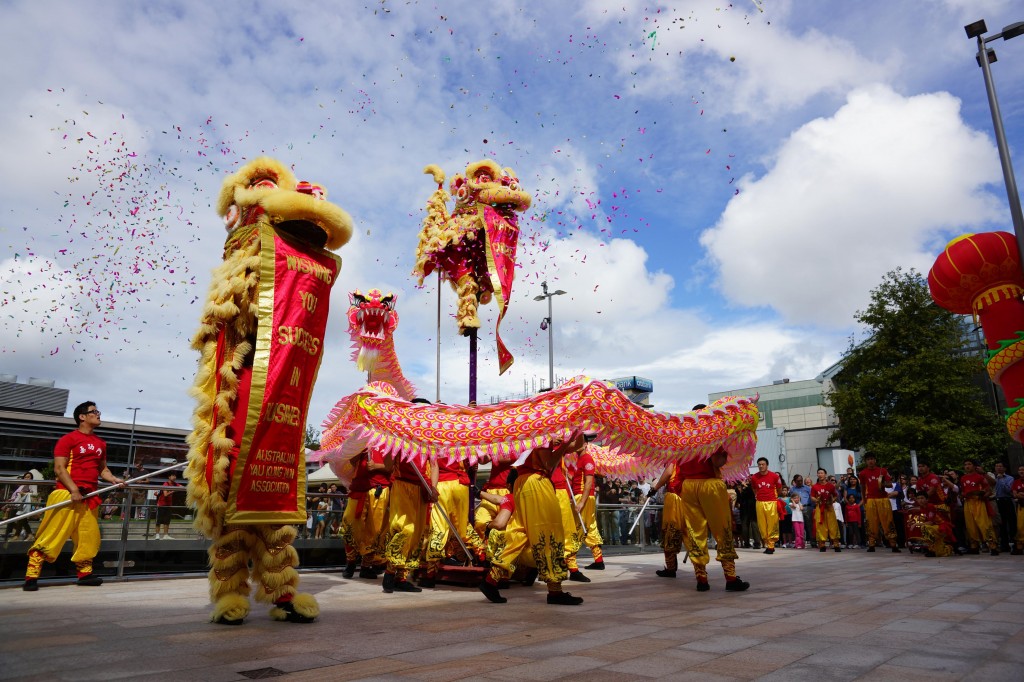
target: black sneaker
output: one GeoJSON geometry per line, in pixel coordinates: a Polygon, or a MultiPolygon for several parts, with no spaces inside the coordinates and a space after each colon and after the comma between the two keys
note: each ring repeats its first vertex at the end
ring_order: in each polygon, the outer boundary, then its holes
{"type": "Polygon", "coordinates": [[[385,572],[384,577],[382,583],[382,588],[383,592],[388,593],[393,593],[395,590],[396,579],[396,575],[392,573],[385,572]]]}
{"type": "Polygon", "coordinates": [[[968,555],[979,555],[981,551],[977,548],[968,548],[965,553],[968,555]]]}
{"type": "Polygon", "coordinates": [[[1018,556],[1024,554],[1024,549],[1017,547],[1016,547],[1009,553],[1012,555],[1016,555],[1018,556]]]}
{"type": "Polygon", "coordinates": [[[355,574],[355,562],[350,562],[346,564],[343,573],[343,577],[347,579],[353,578],[355,574]]]}
{"type": "Polygon", "coordinates": [[[584,583],[590,583],[591,579],[586,576],[578,570],[570,572],[568,580],[572,581],[584,583]]]}
{"type": "Polygon", "coordinates": [[[840,546],[836,546],[833,548],[836,553],[840,553],[842,550],[840,546]]]}
{"type": "Polygon", "coordinates": [[[698,581],[696,584],[696,591],[701,592],[705,592],[710,590],[710,586],[708,582],[702,581],[698,581]]]}
{"type": "Polygon", "coordinates": [[[869,546],[867,549],[868,554],[869,553],[873,553],[877,551],[876,550],[875,546],[869,546]]]}
{"type": "Polygon", "coordinates": [[[533,586],[538,576],[538,572],[536,568],[532,568],[527,571],[527,573],[522,582],[522,586],[529,587],[533,586]]]}
{"type": "Polygon", "coordinates": [[[405,592],[416,593],[423,592],[421,588],[406,580],[395,582],[394,587],[394,592],[405,592]]]}
{"type": "Polygon", "coordinates": [[[765,548],[763,552],[764,554],[768,554],[769,555],[774,554],[775,551],[774,548],[765,548]]]}
{"type": "Polygon", "coordinates": [[[364,566],[360,569],[359,574],[359,578],[364,579],[375,580],[378,576],[377,572],[373,568],[364,566]]]}
{"type": "Polygon", "coordinates": [[[497,587],[485,580],[480,583],[479,589],[490,602],[495,603],[506,603],[507,599],[501,595],[497,587]]]}
{"type": "Polygon", "coordinates": [[[420,588],[434,588],[436,585],[436,578],[432,577],[424,577],[420,579],[418,584],[420,588]]]}
{"type": "Polygon", "coordinates": [[[821,546],[818,551],[823,553],[827,551],[827,547],[823,546],[821,546]]]}
{"type": "Polygon", "coordinates": [[[103,579],[100,577],[93,574],[91,574],[78,578],[76,584],[79,586],[99,586],[103,584],[103,579]]]}
{"type": "Polygon", "coordinates": [[[735,580],[729,581],[726,582],[725,591],[737,592],[746,591],[750,587],[750,583],[742,580],[737,576],[735,580]]]}
{"type": "Polygon", "coordinates": [[[605,570],[605,566],[603,561],[599,562],[594,562],[587,566],[586,567],[587,570],[605,570]]]}
{"type": "Polygon", "coordinates": [[[926,557],[932,558],[936,557],[936,555],[933,551],[929,550],[925,550],[922,555],[926,557]]]}
{"type": "Polygon", "coordinates": [[[673,569],[669,569],[665,569],[657,570],[655,574],[659,577],[668,578],[676,578],[677,571],[673,569]]]}
{"type": "Polygon", "coordinates": [[[285,622],[298,623],[311,623],[315,621],[315,617],[308,617],[297,612],[292,601],[288,601],[275,605],[279,608],[286,612],[285,622]]]}
{"type": "Polygon", "coordinates": [[[23,585],[23,591],[38,591],[38,580],[35,578],[26,579],[23,585]]]}
{"type": "Polygon", "coordinates": [[[901,549],[895,546],[891,548],[892,553],[901,553],[901,549]]]}
{"type": "Polygon", "coordinates": [[[1000,553],[1000,551],[996,549],[992,549],[990,552],[990,555],[993,556],[998,556],[1000,553]]]}
{"type": "Polygon", "coordinates": [[[549,592],[547,596],[547,603],[550,605],[579,605],[583,603],[583,597],[575,597],[567,592],[549,592]]]}

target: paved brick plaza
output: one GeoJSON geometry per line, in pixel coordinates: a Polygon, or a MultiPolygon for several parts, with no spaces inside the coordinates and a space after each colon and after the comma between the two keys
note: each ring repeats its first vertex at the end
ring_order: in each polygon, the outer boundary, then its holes
{"type": "Polygon", "coordinates": [[[594,583],[568,587],[587,601],[580,607],[546,606],[543,586],[507,589],[508,605],[491,605],[476,590],[446,586],[419,594],[382,595],[378,583],[343,579],[339,573],[305,574],[302,585],[317,595],[322,607],[321,619],[311,626],[271,622],[260,605],[241,628],[207,624],[206,579],[184,579],[105,584],[101,587],[45,586],[36,594],[14,589],[0,590],[0,679],[67,680],[153,679],[163,682],[182,680],[249,680],[261,668],[290,680],[603,680],[657,679],[730,680],[737,679],[824,680],[1024,680],[1024,558],[1006,555],[926,559],[906,554],[780,550],[773,557],[741,549],[738,574],[753,584],[748,593],[726,593],[718,566],[712,566],[712,592],[696,593],[688,564],[676,581],[653,576],[662,561],[657,555],[611,557],[608,571],[591,573],[594,583]]]}

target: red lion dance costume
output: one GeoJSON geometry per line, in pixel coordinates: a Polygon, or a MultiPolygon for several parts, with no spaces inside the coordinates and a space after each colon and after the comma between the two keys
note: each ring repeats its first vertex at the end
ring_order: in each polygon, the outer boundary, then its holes
{"type": "Polygon", "coordinates": [[[311,622],[320,612],[312,595],[298,593],[298,554],[292,545],[296,532],[293,524],[306,522],[304,440],[308,404],[322,355],[330,292],[340,269],[340,259],[329,251],[345,245],[352,233],[351,219],[341,208],[326,201],[323,187],[298,181],[288,168],[266,157],[254,160],[225,180],[216,203],[228,231],[223,262],[214,272],[209,296],[192,346],[202,354],[192,393],[197,400],[189,442],[188,500],[196,510],[195,526],[211,539],[209,579],[213,622],[238,625],[249,612],[250,578],[256,586],[255,600],[273,604],[272,619],[293,622],[311,622]]]}
{"type": "Polygon", "coordinates": [[[973,313],[982,325],[989,351],[986,360],[986,368],[991,379],[1002,387],[1007,403],[1007,430],[1018,443],[1024,441],[1024,361],[1024,281],[1015,235],[1004,232],[963,235],[952,240],[935,262],[928,276],[929,287],[932,297],[938,305],[954,313],[973,313]]]}

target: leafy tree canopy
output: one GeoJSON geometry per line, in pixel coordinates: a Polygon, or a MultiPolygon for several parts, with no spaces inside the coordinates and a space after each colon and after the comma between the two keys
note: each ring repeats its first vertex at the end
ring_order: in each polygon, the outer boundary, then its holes
{"type": "Polygon", "coordinates": [[[850,449],[865,449],[876,454],[881,465],[901,469],[909,467],[911,449],[935,467],[960,467],[965,457],[975,457],[987,466],[1005,455],[1010,440],[1001,417],[987,404],[979,377],[983,369],[982,359],[976,354],[965,352],[966,331],[963,318],[938,307],[931,299],[925,279],[918,271],[897,269],[886,274],[881,284],[871,292],[871,301],[865,310],[856,312],[855,319],[867,327],[872,337],[858,346],[852,341],[826,400],[838,417],[839,427],[830,440],[850,449]]]}
{"type": "Polygon", "coordinates": [[[305,432],[305,447],[310,450],[320,450],[320,441],[321,435],[319,429],[308,423],[305,432]]]}

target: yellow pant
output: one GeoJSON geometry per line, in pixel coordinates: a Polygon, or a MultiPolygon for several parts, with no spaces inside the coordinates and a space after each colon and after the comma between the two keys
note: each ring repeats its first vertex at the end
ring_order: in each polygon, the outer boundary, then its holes
{"type": "Polygon", "coordinates": [[[467,547],[477,555],[484,545],[468,522],[469,508],[469,488],[456,480],[448,481],[439,481],[437,486],[438,498],[432,507],[428,541],[426,553],[426,561],[431,568],[436,568],[448,555],[447,548],[449,541],[458,542],[451,535],[451,528],[445,520],[446,515],[456,529],[462,529],[460,534],[467,547]]]}
{"type": "Polygon", "coordinates": [[[341,524],[340,533],[345,542],[347,558],[354,560],[361,555],[363,566],[375,566],[384,564],[384,543],[388,528],[387,513],[391,488],[383,488],[380,497],[376,497],[373,490],[367,492],[364,500],[349,499],[346,505],[341,524]]]}
{"type": "MultiPolygon", "coordinates": [[[[494,519],[497,514],[497,505],[491,502],[481,498],[474,514],[474,529],[480,538],[487,537],[486,525],[494,519]]],[[[485,491],[494,495],[503,496],[511,492],[506,488],[495,488],[485,491]]]]}
{"type": "Polygon", "coordinates": [[[1024,550],[1024,504],[1018,504],[1017,513],[1017,525],[1015,550],[1024,550]]]}
{"type": "MultiPolygon", "coordinates": [[[[46,511],[36,533],[36,538],[29,552],[30,558],[26,578],[39,578],[42,560],[50,563],[56,560],[67,540],[71,538],[74,544],[72,560],[76,565],[79,577],[92,573],[92,560],[99,551],[101,538],[98,522],[98,507],[91,509],[87,501],[58,509],[46,511]]],[[[54,489],[47,498],[46,505],[50,506],[71,499],[71,492],[61,489],[54,489]]]]}
{"type": "Polygon", "coordinates": [[[838,523],[833,506],[830,503],[825,505],[817,505],[814,512],[816,536],[819,546],[819,548],[824,546],[827,541],[831,540],[833,547],[840,547],[841,537],[839,532],[838,523]]]}
{"type": "MultiPolygon", "coordinates": [[[[582,518],[585,525],[586,533],[583,539],[583,543],[592,550],[596,547],[600,547],[603,543],[603,539],[599,531],[596,518],[596,499],[592,494],[582,506],[581,513],[582,518]]],[[[582,495],[574,495],[574,500],[578,504],[582,498],[582,495]]]]}
{"type": "Polygon", "coordinates": [[[528,550],[538,571],[538,579],[549,584],[559,584],[569,576],[565,559],[565,544],[561,510],[551,481],[540,474],[532,473],[518,478],[515,483],[514,490],[516,508],[505,530],[503,546],[491,548],[492,578],[507,579],[514,571],[519,555],[528,550]]]}
{"type": "Polygon", "coordinates": [[[969,498],[964,501],[963,509],[968,543],[971,549],[978,549],[980,542],[984,541],[990,550],[998,550],[998,545],[991,519],[988,514],[988,508],[985,500],[977,498],[969,498]]]}
{"type": "Polygon", "coordinates": [[[408,572],[417,569],[420,563],[422,538],[427,526],[426,512],[420,484],[396,479],[392,484],[390,498],[390,510],[389,529],[384,553],[388,570],[408,572]]]}
{"type": "Polygon", "coordinates": [[[869,547],[874,547],[880,544],[880,535],[884,534],[889,546],[895,548],[897,544],[897,538],[890,501],[886,498],[866,500],[864,505],[867,534],[867,543],[869,547]]]}
{"type": "Polygon", "coordinates": [[[931,552],[937,557],[947,557],[953,555],[953,550],[947,543],[939,527],[935,524],[921,523],[917,525],[920,528],[922,540],[926,543],[927,550],[931,552]]]}
{"type": "Polygon", "coordinates": [[[574,509],[573,497],[565,489],[556,489],[556,493],[563,527],[563,534],[566,560],[568,570],[572,571],[577,570],[576,557],[583,540],[584,532],[580,527],[574,509]]]}
{"type": "Polygon", "coordinates": [[[779,528],[778,505],[777,501],[773,500],[771,501],[757,501],[756,506],[758,526],[763,541],[766,548],[773,549],[779,537],[779,528]]]}
{"type": "Polygon", "coordinates": [[[688,479],[683,482],[680,496],[689,539],[688,548],[691,560],[699,577],[704,573],[702,569],[709,563],[708,538],[709,531],[717,540],[716,560],[722,563],[727,576],[735,576],[734,563],[737,557],[732,532],[733,522],[728,495],[724,481],[720,479],[688,479]]]}
{"type": "Polygon", "coordinates": [[[662,514],[662,524],[661,529],[662,535],[661,546],[666,555],[678,554],[685,544],[689,552],[689,541],[684,512],[682,498],[674,493],[665,493],[662,514]]]}

